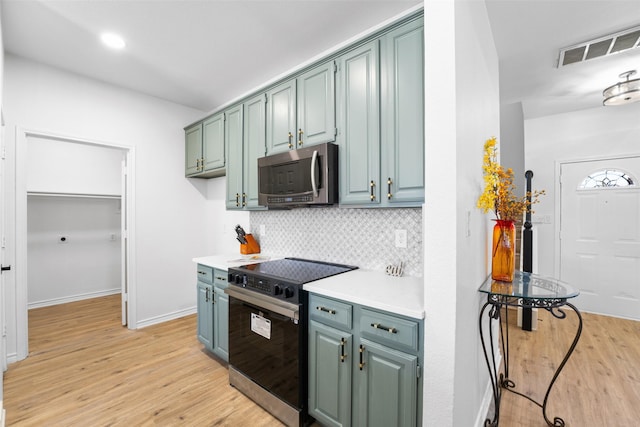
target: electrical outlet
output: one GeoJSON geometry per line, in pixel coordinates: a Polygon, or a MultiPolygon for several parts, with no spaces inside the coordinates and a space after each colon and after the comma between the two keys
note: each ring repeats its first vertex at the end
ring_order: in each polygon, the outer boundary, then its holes
{"type": "Polygon", "coordinates": [[[395,244],[396,248],[406,248],[407,246],[407,230],[405,229],[396,229],[395,232],[395,244]]]}
{"type": "Polygon", "coordinates": [[[264,237],[266,233],[266,228],[264,224],[260,224],[259,229],[259,231],[260,237],[264,237]]]}

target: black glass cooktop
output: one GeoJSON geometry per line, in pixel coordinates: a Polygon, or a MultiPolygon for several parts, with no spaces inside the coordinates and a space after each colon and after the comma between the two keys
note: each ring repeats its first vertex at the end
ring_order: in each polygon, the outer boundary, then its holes
{"type": "Polygon", "coordinates": [[[274,279],[278,279],[292,283],[303,284],[350,271],[359,267],[295,258],[286,258],[284,259],[276,260],[253,264],[245,265],[237,268],[251,274],[274,279]]]}

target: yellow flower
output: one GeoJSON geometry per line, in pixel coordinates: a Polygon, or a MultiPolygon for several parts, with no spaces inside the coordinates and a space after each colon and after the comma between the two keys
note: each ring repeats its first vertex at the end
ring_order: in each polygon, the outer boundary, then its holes
{"type": "Polygon", "coordinates": [[[483,192],[478,198],[477,205],[484,213],[491,211],[495,213],[497,219],[508,220],[516,220],[524,213],[531,210],[531,204],[538,202],[538,197],[544,194],[544,190],[534,192],[526,195],[531,195],[532,202],[528,201],[526,196],[518,199],[514,194],[516,186],[513,182],[514,174],[511,168],[505,169],[497,162],[497,141],[495,136],[485,141],[482,167],[484,174],[483,178],[485,184],[483,192]]]}

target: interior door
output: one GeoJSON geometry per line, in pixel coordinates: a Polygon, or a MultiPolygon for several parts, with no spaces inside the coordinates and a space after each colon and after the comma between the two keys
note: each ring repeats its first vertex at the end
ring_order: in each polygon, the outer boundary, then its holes
{"type": "Polygon", "coordinates": [[[640,182],[640,156],[603,160],[565,163],[560,166],[561,189],[560,210],[560,278],[578,288],[581,293],[575,304],[584,311],[640,320],[640,182]]]}

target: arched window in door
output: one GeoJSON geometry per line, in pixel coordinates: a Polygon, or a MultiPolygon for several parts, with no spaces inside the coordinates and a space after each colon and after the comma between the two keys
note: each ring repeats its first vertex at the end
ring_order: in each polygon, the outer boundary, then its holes
{"type": "Polygon", "coordinates": [[[637,187],[637,180],[626,172],[614,169],[601,169],[586,176],[578,187],[579,190],[599,189],[606,188],[637,187]]]}

